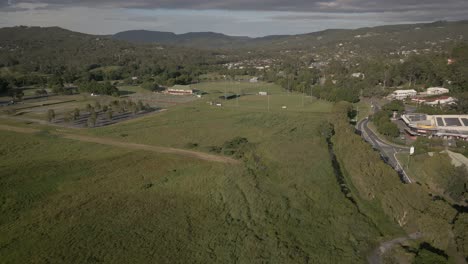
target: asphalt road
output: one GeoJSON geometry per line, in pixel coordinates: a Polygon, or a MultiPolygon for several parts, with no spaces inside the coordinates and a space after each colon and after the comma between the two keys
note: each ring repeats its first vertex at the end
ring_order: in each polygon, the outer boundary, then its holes
{"type": "Polygon", "coordinates": [[[383,159],[394,168],[401,171],[406,182],[411,183],[411,179],[407,175],[403,168],[404,165],[397,160],[396,155],[399,153],[409,152],[410,148],[386,142],[378,137],[368,126],[369,121],[368,119],[364,119],[357,124],[357,128],[362,134],[363,138],[373,146],[373,148],[379,151],[383,159]]]}

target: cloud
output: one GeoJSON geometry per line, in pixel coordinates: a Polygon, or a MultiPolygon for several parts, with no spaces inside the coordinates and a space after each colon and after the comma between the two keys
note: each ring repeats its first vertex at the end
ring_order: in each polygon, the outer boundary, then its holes
{"type": "Polygon", "coordinates": [[[263,36],[273,34],[293,34],[306,33],[331,28],[357,28],[361,27],[418,22],[430,22],[438,20],[457,20],[468,19],[468,1],[462,0],[307,0],[132,0],[0,0],[0,21],[3,26],[25,25],[38,26],[58,26],[82,32],[97,34],[106,34],[133,29],[168,31],[179,33],[198,31],[211,31],[234,35],[263,36]]]}
{"type": "Polygon", "coordinates": [[[35,4],[39,3],[46,4],[51,8],[58,7],[103,7],[107,8],[170,9],[211,10],[247,10],[270,11],[314,12],[338,12],[340,13],[385,12],[419,11],[420,10],[435,12],[441,10],[458,10],[463,9],[468,10],[468,1],[464,0],[447,0],[443,1],[437,0],[254,0],[151,0],[98,0],[100,1],[91,0],[1,0],[0,4],[0,8],[17,4],[26,3],[31,3],[35,4]]]}

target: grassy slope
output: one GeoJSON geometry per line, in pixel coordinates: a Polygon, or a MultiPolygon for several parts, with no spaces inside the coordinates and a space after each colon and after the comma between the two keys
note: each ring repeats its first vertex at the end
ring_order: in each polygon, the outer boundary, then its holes
{"type": "Polygon", "coordinates": [[[345,173],[347,182],[352,184],[351,188],[360,203],[367,209],[383,208],[387,215],[397,221],[407,233],[420,232],[424,235],[420,241],[426,242],[437,248],[445,251],[449,256],[451,260],[466,258],[466,244],[468,232],[461,226],[467,223],[465,214],[457,214],[456,210],[444,201],[431,198],[429,189],[418,184],[402,184],[394,170],[382,162],[378,154],[369,147],[359,136],[355,135],[353,130],[349,125],[346,118],[346,112],[335,117],[335,135],[333,139],[335,151],[345,173]]]}
{"type": "MultiPolygon", "coordinates": [[[[183,147],[190,142],[198,142],[202,151],[208,146],[219,145],[235,136],[245,136],[255,144],[255,152],[249,154],[244,166],[230,167],[172,156],[125,150],[51,137],[46,134],[31,136],[0,132],[4,142],[0,147],[2,155],[0,181],[1,210],[0,223],[0,257],[7,262],[71,262],[102,261],[114,263],[135,262],[221,262],[255,262],[270,261],[282,263],[354,263],[363,262],[368,251],[380,238],[379,232],[367,217],[362,216],[340,191],[329,161],[325,140],[317,135],[317,128],[326,117],[323,113],[249,111],[235,108],[213,109],[201,101],[197,104],[177,107],[167,113],[92,131],[96,134],[117,137],[130,141],[183,147]]],[[[388,222],[383,223],[383,234],[388,234],[388,222]]]]}

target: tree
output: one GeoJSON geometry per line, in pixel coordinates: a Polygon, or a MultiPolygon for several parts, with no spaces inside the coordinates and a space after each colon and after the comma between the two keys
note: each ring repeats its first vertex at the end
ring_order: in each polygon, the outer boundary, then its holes
{"type": "Polygon", "coordinates": [[[10,88],[9,93],[13,100],[23,101],[22,100],[22,99],[24,95],[23,91],[20,89],[11,89],[10,88]]]}
{"type": "Polygon", "coordinates": [[[35,93],[37,95],[47,95],[48,94],[46,90],[44,89],[38,89],[40,90],[36,90],[35,93]]]}
{"type": "Polygon", "coordinates": [[[100,103],[97,101],[96,101],[95,105],[95,109],[98,111],[100,111],[102,107],[100,103]]]}
{"type": "Polygon", "coordinates": [[[112,110],[108,110],[110,111],[107,111],[107,118],[108,120],[112,120],[113,116],[113,114],[112,110]]]}
{"type": "Polygon", "coordinates": [[[146,90],[152,91],[156,91],[160,90],[160,88],[158,84],[154,82],[146,82],[142,84],[141,87],[146,90]]]}
{"type": "Polygon", "coordinates": [[[77,107],[76,109],[75,107],[73,115],[74,116],[74,120],[78,119],[80,116],[80,111],[77,107]]]}
{"type": "Polygon", "coordinates": [[[4,93],[8,92],[11,88],[11,86],[9,82],[5,79],[1,77],[0,78],[0,93],[4,93]]]}
{"type": "Polygon", "coordinates": [[[144,106],[141,100],[138,100],[137,105],[137,110],[138,112],[144,110],[145,107],[144,106]]]}
{"type": "Polygon", "coordinates": [[[86,107],[86,111],[90,113],[91,113],[91,112],[93,109],[93,107],[89,104],[87,104],[86,107]]]}
{"type": "Polygon", "coordinates": [[[87,123],[89,127],[94,127],[96,124],[96,117],[92,116],[89,118],[88,117],[87,123]]]}
{"type": "Polygon", "coordinates": [[[53,109],[49,109],[47,113],[47,118],[49,122],[52,122],[55,118],[55,111],[53,109]]]}

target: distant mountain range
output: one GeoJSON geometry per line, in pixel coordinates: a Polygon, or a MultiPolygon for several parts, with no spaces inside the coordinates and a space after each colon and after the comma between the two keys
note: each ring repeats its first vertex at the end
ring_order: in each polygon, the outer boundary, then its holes
{"type": "Polygon", "coordinates": [[[94,35],[79,33],[56,27],[27,27],[23,26],[4,28],[0,28],[0,47],[16,50],[17,46],[34,52],[34,49],[68,50],[72,49],[76,51],[87,49],[97,49],[96,45],[118,47],[122,49],[143,45],[156,45],[212,50],[224,49],[229,50],[242,49],[250,51],[255,50],[256,54],[260,52],[286,52],[290,51],[309,52],[321,52],[331,55],[337,52],[351,52],[368,55],[395,52],[404,52],[416,50],[431,50],[440,51],[449,50],[454,43],[468,40],[468,20],[452,22],[442,21],[430,23],[418,24],[394,25],[353,29],[331,29],[312,33],[295,35],[278,35],[255,38],[236,36],[230,36],[218,33],[208,32],[195,32],[183,34],[176,34],[167,32],[136,30],[121,32],[114,35],[94,35]]]}
{"type": "Polygon", "coordinates": [[[152,31],[142,30],[134,30],[121,32],[111,36],[115,39],[135,43],[157,43],[167,45],[173,45],[200,48],[233,48],[246,47],[267,46],[271,48],[310,48],[333,42],[340,41],[346,42],[352,40],[376,41],[377,44],[387,44],[391,42],[399,44],[423,41],[440,40],[441,38],[450,39],[458,38],[462,40],[468,39],[468,20],[452,22],[440,21],[431,23],[392,25],[373,27],[354,29],[330,29],[322,31],[304,34],[294,35],[278,35],[255,38],[236,36],[230,36],[218,33],[208,32],[195,32],[183,34],[176,34],[169,32],[152,31]]]}
{"type": "Polygon", "coordinates": [[[196,46],[205,45],[203,46],[214,47],[245,43],[251,39],[247,37],[234,37],[225,35],[220,33],[208,32],[193,32],[182,34],[177,34],[170,32],[151,31],[143,30],[132,30],[118,33],[112,36],[114,39],[123,40],[136,43],[155,43],[171,45],[196,46]]]}

